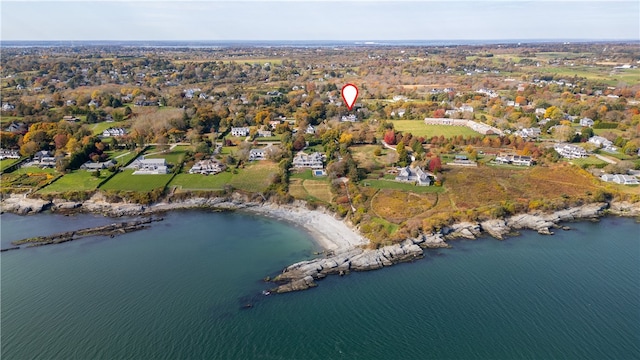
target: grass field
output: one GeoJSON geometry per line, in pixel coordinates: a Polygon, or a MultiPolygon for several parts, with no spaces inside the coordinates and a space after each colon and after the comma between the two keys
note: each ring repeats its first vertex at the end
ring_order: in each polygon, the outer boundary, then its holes
{"type": "Polygon", "coordinates": [[[437,202],[438,194],[417,194],[394,190],[386,189],[378,192],[371,201],[371,205],[372,209],[377,216],[386,220],[392,223],[399,224],[405,221],[409,218],[416,216],[425,212],[432,208],[437,202]]]}
{"type": "Polygon", "coordinates": [[[230,183],[235,188],[247,191],[256,192],[264,192],[269,185],[272,175],[278,173],[278,168],[277,164],[267,161],[258,161],[249,165],[243,169],[239,169],[239,173],[233,176],[230,183]]]}
{"type": "Polygon", "coordinates": [[[164,188],[171,178],[172,174],[160,175],[132,175],[133,170],[128,169],[116,175],[99,188],[105,190],[115,190],[150,191],[159,188],[164,188]]]}
{"type": "Polygon", "coordinates": [[[169,163],[175,166],[183,162],[185,156],[187,151],[192,148],[189,146],[177,146],[169,152],[165,153],[149,155],[144,157],[149,159],[156,158],[163,158],[169,163]]]}
{"type": "Polygon", "coordinates": [[[106,170],[101,170],[100,177],[94,177],[91,172],[83,170],[78,170],[65,175],[51,184],[39,190],[38,193],[49,193],[60,192],[77,191],[92,190],[96,189],[99,183],[112,174],[106,170]]]}
{"type": "Polygon", "coordinates": [[[608,162],[601,160],[594,156],[588,156],[590,157],[577,159],[572,159],[567,162],[569,162],[575,165],[581,166],[606,166],[608,162]]]}
{"type": "Polygon", "coordinates": [[[445,191],[443,187],[429,186],[418,186],[410,183],[406,183],[398,182],[390,180],[378,180],[374,179],[372,180],[368,179],[360,182],[360,185],[366,187],[372,187],[378,189],[388,189],[401,190],[414,193],[437,193],[445,191]]]}
{"type": "Polygon", "coordinates": [[[409,132],[416,136],[422,136],[426,138],[443,135],[446,138],[460,135],[467,136],[480,136],[481,134],[467,127],[461,126],[433,125],[427,125],[421,120],[391,120],[396,130],[404,132],[409,132]]]}
{"type": "Polygon", "coordinates": [[[631,69],[615,70],[611,67],[595,66],[576,66],[572,67],[566,66],[547,66],[543,67],[534,68],[534,72],[565,76],[568,78],[575,76],[582,77],[592,80],[600,81],[609,85],[616,85],[621,82],[626,83],[631,86],[640,84],[640,69],[631,69]]]}
{"type": "Polygon", "coordinates": [[[6,168],[11,166],[16,163],[20,161],[20,159],[2,159],[4,160],[0,160],[0,171],[4,171],[6,168]]]}
{"type": "Polygon", "coordinates": [[[45,184],[54,178],[58,174],[53,168],[42,169],[35,167],[30,167],[26,168],[21,168],[9,174],[3,174],[0,178],[0,187],[4,189],[10,188],[17,189],[31,189],[45,184]]]}
{"type": "Polygon", "coordinates": [[[170,182],[169,186],[176,186],[180,189],[185,190],[222,190],[230,181],[233,175],[231,172],[224,172],[214,175],[188,174],[179,174],[170,182]]]}

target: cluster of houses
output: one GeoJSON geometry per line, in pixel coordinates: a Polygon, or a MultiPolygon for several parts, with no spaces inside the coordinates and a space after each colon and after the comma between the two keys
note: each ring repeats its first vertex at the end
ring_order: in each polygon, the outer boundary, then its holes
{"type": "Polygon", "coordinates": [[[126,134],[126,130],[122,128],[115,128],[111,127],[103,131],[102,136],[107,137],[114,137],[123,136],[126,134]]]}
{"type": "Polygon", "coordinates": [[[414,183],[420,186],[429,186],[434,183],[435,175],[418,167],[414,168],[408,167],[398,168],[398,174],[395,178],[396,181],[401,182],[409,182],[414,183]]]}
{"type": "Polygon", "coordinates": [[[587,157],[588,155],[585,149],[579,146],[574,145],[570,144],[560,143],[554,145],[554,148],[562,157],[570,159],[581,158],[587,157]]]}
{"type": "Polygon", "coordinates": [[[21,157],[18,150],[12,150],[4,149],[0,149],[0,160],[9,159],[18,159],[21,157]]]}
{"type": "Polygon", "coordinates": [[[348,115],[344,115],[341,117],[341,121],[344,122],[357,122],[358,119],[357,118],[355,114],[350,114],[348,115]]]}
{"type": "Polygon", "coordinates": [[[493,160],[497,163],[502,164],[508,164],[520,166],[532,166],[534,163],[533,159],[529,156],[524,156],[511,154],[501,153],[493,160]]]}
{"type": "Polygon", "coordinates": [[[193,174],[214,175],[224,171],[227,166],[214,159],[207,159],[205,160],[199,161],[189,170],[189,174],[193,174]]]}
{"type": "Polygon", "coordinates": [[[607,151],[613,152],[617,151],[617,149],[610,140],[600,136],[594,136],[589,139],[590,143],[594,144],[600,148],[602,148],[607,151]]]}
{"type": "Polygon", "coordinates": [[[161,158],[156,159],[152,159],[138,158],[131,163],[127,168],[134,169],[133,175],[151,175],[168,174],[168,167],[165,159],[161,158]]]}

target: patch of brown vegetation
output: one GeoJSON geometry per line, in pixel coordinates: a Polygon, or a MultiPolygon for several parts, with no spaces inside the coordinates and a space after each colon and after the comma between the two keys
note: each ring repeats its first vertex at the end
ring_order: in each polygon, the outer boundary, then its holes
{"type": "Polygon", "coordinates": [[[371,206],[376,215],[390,222],[399,224],[409,219],[424,213],[433,207],[436,203],[438,198],[438,194],[417,194],[388,189],[384,189],[377,193],[371,201],[371,206]]]}

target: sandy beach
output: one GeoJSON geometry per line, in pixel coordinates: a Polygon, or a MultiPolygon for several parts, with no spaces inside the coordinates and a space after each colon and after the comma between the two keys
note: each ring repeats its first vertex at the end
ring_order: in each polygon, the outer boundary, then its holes
{"type": "Polygon", "coordinates": [[[244,210],[262,215],[281,219],[303,227],[311,234],[314,239],[323,249],[338,252],[362,245],[367,244],[368,240],[358,234],[342,221],[336,218],[330,213],[320,210],[311,210],[305,209],[295,206],[285,206],[266,203],[262,205],[254,206],[245,208],[244,210]]]}

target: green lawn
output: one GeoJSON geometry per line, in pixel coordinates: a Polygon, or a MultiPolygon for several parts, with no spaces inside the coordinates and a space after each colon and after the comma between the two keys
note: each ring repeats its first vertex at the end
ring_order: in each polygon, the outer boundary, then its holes
{"type": "Polygon", "coordinates": [[[309,169],[299,172],[291,173],[290,178],[296,178],[300,179],[311,180],[316,179],[316,177],[314,177],[311,169],[309,169]]]}
{"type": "Polygon", "coordinates": [[[6,168],[11,166],[17,162],[21,161],[19,160],[21,159],[2,159],[4,160],[0,160],[0,171],[4,171],[6,168]]]}
{"type": "Polygon", "coordinates": [[[600,81],[606,84],[615,86],[620,82],[624,82],[631,86],[636,85],[640,83],[640,69],[614,69],[610,66],[576,66],[572,67],[566,66],[543,66],[545,67],[533,68],[532,69],[534,73],[551,74],[563,76],[569,78],[574,76],[583,77],[592,80],[600,81]]]}
{"type": "Polygon", "coordinates": [[[444,191],[444,187],[428,186],[417,186],[413,184],[386,180],[371,180],[367,179],[360,182],[360,186],[368,186],[379,189],[391,189],[400,190],[417,193],[438,193],[444,191]]]}
{"type": "Polygon", "coordinates": [[[434,136],[438,136],[442,135],[446,138],[460,135],[467,136],[480,136],[481,134],[467,127],[461,126],[433,125],[427,125],[421,120],[391,120],[396,130],[404,132],[409,132],[416,136],[422,136],[426,138],[430,138],[434,136]]]}
{"type": "Polygon", "coordinates": [[[278,173],[278,165],[269,161],[258,161],[247,166],[243,169],[239,169],[239,173],[233,176],[230,183],[235,188],[252,192],[264,192],[269,185],[272,175],[278,173]]]}
{"type": "Polygon", "coordinates": [[[155,158],[163,158],[169,163],[175,166],[183,162],[184,158],[189,147],[187,146],[178,146],[167,153],[157,154],[145,156],[145,157],[150,159],[155,158]]]}
{"type": "Polygon", "coordinates": [[[159,188],[164,188],[171,178],[173,174],[155,175],[133,175],[133,170],[128,169],[116,175],[99,188],[105,190],[121,190],[144,191],[150,191],[159,188]]]}
{"type": "Polygon", "coordinates": [[[224,186],[228,184],[234,175],[229,171],[214,175],[190,174],[177,174],[168,186],[176,186],[181,189],[186,190],[219,190],[224,189],[224,186]]]}
{"type": "Polygon", "coordinates": [[[71,191],[77,191],[92,190],[96,189],[99,183],[108,177],[112,173],[107,170],[101,170],[100,177],[93,176],[91,172],[84,170],[78,170],[65,175],[51,184],[38,191],[40,193],[66,192],[71,191]]]}

